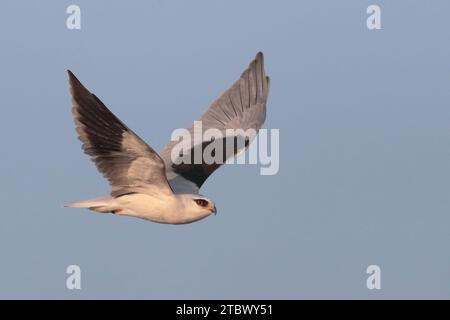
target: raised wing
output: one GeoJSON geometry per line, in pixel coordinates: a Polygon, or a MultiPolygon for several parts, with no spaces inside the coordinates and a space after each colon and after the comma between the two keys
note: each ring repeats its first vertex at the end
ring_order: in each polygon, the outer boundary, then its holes
{"type": "Polygon", "coordinates": [[[68,70],[73,105],[72,110],[76,126],[76,130],[81,141],[84,152],[89,155],[96,165],[98,169],[109,181],[112,187],[111,195],[115,197],[133,192],[150,193],[157,189],[161,192],[173,193],[165,176],[165,166],[158,154],[111,112],[96,96],[88,91],[72,73],[68,70]]]}
{"type": "MultiPolygon", "coordinates": [[[[259,52],[238,80],[214,102],[200,118],[202,125],[203,132],[212,128],[218,129],[223,134],[223,138],[219,141],[211,139],[192,140],[187,148],[189,155],[173,152],[180,141],[173,141],[166,145],[160,154],[166,165],[166,175],[173,190],[177,193],[196,193],[208,177],[228,159],[245,150],[253,140],[264,122],[266,115],[266,105],[269,92],[269,77],[265,76],[263,54],[259,52]],[[196,149],[202,153],[213,142],[222,146],[222,156],[216,158],[220,161],[212,162],[208,161],[193,162],[196,149]],[[243,129],[231,134],[227,134],[227,129],[243,129]],[[248,129],[253,129],[254,135],[247,135],[248,129]]],[[[188,130],[192,137],[194,133],[194,126],[188,130]]]]}

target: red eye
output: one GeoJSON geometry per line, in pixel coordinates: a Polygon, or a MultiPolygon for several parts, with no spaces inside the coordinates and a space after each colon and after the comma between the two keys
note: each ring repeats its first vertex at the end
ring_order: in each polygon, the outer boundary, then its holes
{"type": "Polygon", "coordinates": [[[195,199],[194,202],[195,200],[196,204],[202,207],[207,207],[208,205],[208,201],[207,201],[203,199],[195,199]]]}

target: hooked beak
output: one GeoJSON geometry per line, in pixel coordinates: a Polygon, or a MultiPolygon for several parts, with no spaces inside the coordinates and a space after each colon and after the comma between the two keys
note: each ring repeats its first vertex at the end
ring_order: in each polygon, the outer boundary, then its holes
{"type": "Polygon", "coordinates": [[[212,214],[213,212],[215,216],[217,214],[217,210],[215,205],[214,205],[211,210],[212,214]]]}

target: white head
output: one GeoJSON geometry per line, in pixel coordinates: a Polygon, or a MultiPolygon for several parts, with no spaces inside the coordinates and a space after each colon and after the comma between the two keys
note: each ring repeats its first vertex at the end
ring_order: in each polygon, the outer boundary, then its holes
{"type": "Polygon", "coordinates": [[[192,194],[180,194],[178,196],[182,203],[184,208],[183,209],[185,222],[183,223],[188,223],[197,221],[209,216],[214,213],[215,215],[217,212],[216,207],[213,201],[204,196],[192,194]]]}

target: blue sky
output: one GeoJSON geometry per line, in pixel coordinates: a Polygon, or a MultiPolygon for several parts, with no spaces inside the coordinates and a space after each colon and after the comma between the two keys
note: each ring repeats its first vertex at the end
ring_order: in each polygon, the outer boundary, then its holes
{"type": "Polygon", "coordinates": [[[450,102],[448,1],[376,1],[382,11],[382,30],[369,31],[366,26],[366,9],[373,1],[132,1],[75,1],[2,1],[0,15],[0,61],[2,165],[0,171],[2,210],[0,228],[0,298],[450,298],[450,236],[450,102]],[[81,150],[71,116],[66,69],[71,69],[79,79],[150,145],[159,151],[169,140],[172,129],[188,127],[239,75],[258,51],[265,52],[267,73],[272,79],[265,128],[280,129],[280,169],[278,175],[261,177],[258,165],[227,166],[218,170],[202,188],[202,193],[215,200],[219,214],[191,225],[173,226],[154,224],[143,220],[64,209],[63,203],[108,194],[109,186],[81,150]],[[66,290],[66,267],[72,264],[81,266],[82,290],[66,290]],[[66,29],[66,8],[75,2],[82,11],[82,30],[66,29]],[[375,263],[381,267],[382,290],[366,289],[366,267],[375,263]]]}

